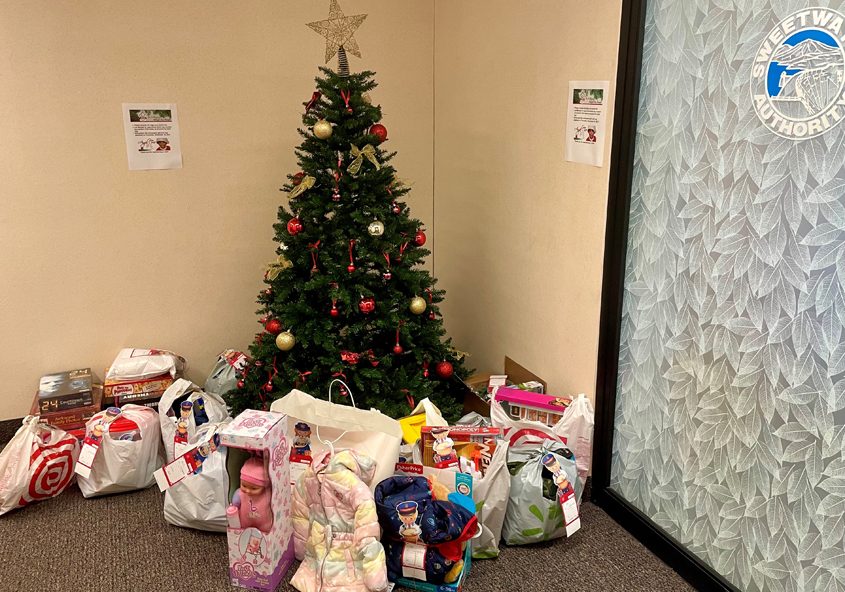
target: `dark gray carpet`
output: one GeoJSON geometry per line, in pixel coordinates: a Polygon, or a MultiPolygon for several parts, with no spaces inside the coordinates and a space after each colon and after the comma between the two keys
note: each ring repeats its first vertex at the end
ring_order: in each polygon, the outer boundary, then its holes
{"type": "MultiPolygon", "coordinates": [[[[240,590],[228,585],[226,535],[205,533],[169,526],[162,517],[163,497],[155,487],[142,491],[86,500],[75,485],[58,497],[0,517],[0,591],[31,592],[109,592],[142,591],[178,592],[240,590]]],[[[505,547],[498,559],[474,562],[464,588],[465,592],[542,592],[561,589],[570,592],[682,592],[694,589],[591,502],[582,503],[582,530],[571,538],[531,547],[505,547]]],[[[0,422],[0,449],[8,441],[20,425],[19,421],[0,422]]],[[[279,590],[288,592],[296,589],[284,584],[279,590]]],[[[288,572],[288,579],[293,575],[295,567],[288,572]]]]}

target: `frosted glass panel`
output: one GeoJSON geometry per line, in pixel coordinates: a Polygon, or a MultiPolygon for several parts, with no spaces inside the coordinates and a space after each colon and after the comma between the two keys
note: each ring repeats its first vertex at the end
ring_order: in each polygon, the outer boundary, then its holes
{"type": "MultiPolygon", "coordinates": [[[[845,590],[845,294],[845,161],[842,39],[845,27],[835,11],[806,10],[806,3],[786,1],[648,0],[626,269],[611,487],[736,586],[749,591],[845,590]]],[[[842,2],[822,3],[841,13],[842,2]]]]}

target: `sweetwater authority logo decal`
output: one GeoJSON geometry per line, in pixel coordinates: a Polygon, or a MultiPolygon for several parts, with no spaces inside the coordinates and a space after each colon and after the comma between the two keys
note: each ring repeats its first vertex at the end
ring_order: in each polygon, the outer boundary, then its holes
{"type": "Polygon", "coordinates": [[[818,136],[833,128],[845,117],[845,73],[845,15],[827,8],[808,8],[789,15],[770,31],[757,52],[751,75],[751,93],[756,113],[762,122],[774,133],[784,138],[800,140],[818,136]]]}

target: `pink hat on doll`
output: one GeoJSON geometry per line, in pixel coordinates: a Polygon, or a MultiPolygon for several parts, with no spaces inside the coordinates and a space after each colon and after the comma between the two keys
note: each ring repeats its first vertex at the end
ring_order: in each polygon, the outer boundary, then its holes
{"type": "Polygon", "coordinates": [[[243,465],[240,472],[240,477],[241,481],[260,486],[265,487],[269,485],[269,477],[265,469],[264,464],[262,459],[255,457],[251,457],[243,465]]]}

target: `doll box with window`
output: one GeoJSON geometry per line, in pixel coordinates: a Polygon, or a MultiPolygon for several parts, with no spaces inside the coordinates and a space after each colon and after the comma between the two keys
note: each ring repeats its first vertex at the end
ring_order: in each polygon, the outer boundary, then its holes
{"type": "Polygon", "coordinates": [[[279,413],[253,410],[245,410],[220,432],[220,444],[228,448],[227,470],[230,483],[227,537],[228,543],[230,580],[233,585],[254,590],[271,591],[278,587],[294,559],[291,518],[291,494],[289,470],[290,442],[288,436],[288,416],[279,413]]]}

